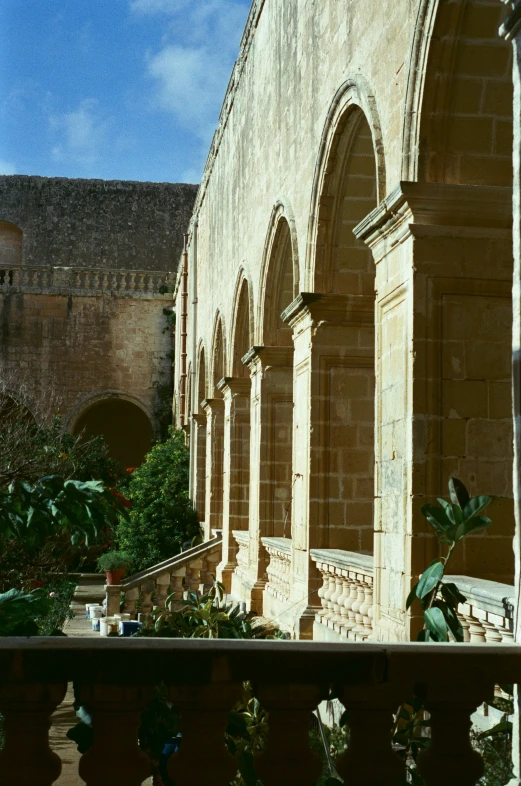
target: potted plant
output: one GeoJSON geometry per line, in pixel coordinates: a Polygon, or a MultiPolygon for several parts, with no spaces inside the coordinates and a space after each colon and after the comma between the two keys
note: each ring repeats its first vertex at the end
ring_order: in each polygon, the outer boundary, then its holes
{"type": "Polygon", "coordinates": [[[122,579],[131,565],[131,560],[125,551],[109,551],[99,557],[97,561],[98,569],[106,572],[106,583],[109,585],[116,585],[120,584],[122,579]]]}

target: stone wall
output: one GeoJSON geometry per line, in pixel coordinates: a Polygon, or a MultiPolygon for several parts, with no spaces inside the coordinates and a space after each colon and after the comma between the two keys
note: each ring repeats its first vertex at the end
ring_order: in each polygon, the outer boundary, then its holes
{"type": "Polygon", "coordinates": [[[128,432],[135,431],[135,442],[150,446],[152,434],[158,431],[161,410],[168,409],[173,351],[171,327],[163,310],[172,308],[172,291],[185,232],[196,193],[194,185],[113,182],[13,176],[0,178],[0,367],[3,383],[15,397],[23,386],[25,399],[36,413],[42,400],[51,397],[69,429],[79,424],[92,434],[105,430],[119,419],[114,402],[127,402],[119,407],[126,423],[108,439],[114,456],[129,467],[142,461],[144,448],[136,453],[127,441],[128,432]]]}

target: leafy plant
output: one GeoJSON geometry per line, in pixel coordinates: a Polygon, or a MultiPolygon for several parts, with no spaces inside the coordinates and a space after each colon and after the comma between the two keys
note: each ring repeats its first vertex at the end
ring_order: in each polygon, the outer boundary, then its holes
{"type": "Polygon", "coordinates": [[[123,569],[127,570],[131,568],[132,560],[126,552],[113,550],[105,553],[100,556],[97,561],[97,566],[100,571],[110,571],[123,569]]]}
{"type": "Polygon", "coordinates": [[[12,589],[7,592],[0,594],[0,636],[37,636],[40,632],[37,619],[47,616],[50,612],[52,601],[48,594],[40,589],[27,594],[19,590],[12,589]]]}
{"type": "Polygon", "coordinates": [[[417,637],[417,641],[429,641],[446,642],[451,638],[455,641],[463,641],[463,630],[457,615],[457,606],[467,600],[453,582],[443,582],[444,574],[455,547],[464,537],[489,527],[492,522],[489,518],[481,514],[493,500],[488,496],[478,496],[471,498],[464,484],[456,478],[451,478],[449,482],[450,501],[438,498],[439,505],[425,504],[421,509],[423,515],[434,529],[440,544],[447,546],[447,555],[434,560],[411,590],[405,607],[409,609],[416,600],[420,602],[424,618],[424,627],[417,637]]]}
{"type": "Polygon", "coordinates": [[[72,560],[72,555],[106,537],[108,531],[125,513],[118,499],[98,481],[80,482],[55,475],[42,478],[34,485],[19,481],[12,482],[7,491],[0,491],[0,588],[32,589],[34,582],[45,582],[50,573],[63,571],[72,560]]]}
{"type": "Polygon", "coordinates": [[[172,593],[166,600],[166,608],[158,608],[152,612],[149,624],[142,627],[138,635],[168,638],[211,638],[244,639],[279,638],[280,631],[268,625],[254,623],[255,615],[251,612],[241,611],[239,606],[230,604],[221,606],[225,586],[215,581],[214,586],[203,597],[194,592],[189,592],[186,599],[177,600],[172,593]]]}
{"type": "Polygon", "coordinates": [[[133,503],[127,520],[123,519],[118,526],[116,536],[118,547],[130,556],[135,570],[140,571],[178,554],[184,542],[191,539],[199,533],[198,517],[191,504],[188,493],[188,482],[189,460],[183,432],[170,430],[170,435],[165,442],[157,444],[147,456],[143,465],[133,471],[124,494],[133,503]]]}

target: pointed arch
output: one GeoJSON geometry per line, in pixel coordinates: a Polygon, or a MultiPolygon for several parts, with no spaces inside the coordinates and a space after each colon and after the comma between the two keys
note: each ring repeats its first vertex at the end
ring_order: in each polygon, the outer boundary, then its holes
{"type": "Polygon", "coordinates": [[[248,371],[242,362],[242,358],[254,343],[254,310],[252,289],[244,267],[241,267],[236,284],[233,305],[233,318],[230,342],[230,373],[232,377],[248,377],[248,371]]]}
{"type": "Polygon", "coordinates": [[[196,382],[196,393],[197,397],[194,403],[194,413],[201,413],[201,401],[207,398],[206,364],[206,356],[204,344],[201,342],[199,347],[198,356],[197,381],[196,382]]]}
{"type": "Polygon", "coordinates": [[[220,381],[226,374],[227,363],[226,358],[225,332],[223,318],[221,313],[217,312],[214,324],[212,343],[211,368],[208,393],[211,398],[222,398],[222,393],[218,390],[217,386],[220,381]]]}
{"type": "MultiPolygon", "coordinates": [[[[361,75],[347,78],[337,91],[328,111],[319,149],[312,191],[306,262],[305,282],[307,291],[330,292],[334,283],[327,271],[331,266],[331,259],[326,258],[331,251],[331,228],[339,208],[329,197],[338,186],[330,181],[342,177],[337,162],[346,158],[346,152],[352,145],[357,143],[356,136],[360,136],[360,155],[367,160],[360,162],[359,177],[367,172],[373,183],[371,187],[373,191],[367,202],[367,212],[359,218],[364,217],[386,194],[386,169],[382,131],[374,95],[367,82],[361,75]],[[361,142],[361,125],[365,141],[361,142]]],[[[367,181],[364,185],[360,180],[359,198],[366,198],[367,181]]],[[[361,204],[358,213],[365,208],[361,204]]]]}
{"type": "Polygon", "coordinates": [[[451,3],[425,0],[420,6],[411,55],[411,67],[406,99],[402,161],[402,174],[409,180],[458,184],[510,186],[512,178],[512,107],[511,46],[497,35],[502,13],[501,5],[484,3],[480,0],[455,0],[451,3]]]}
{"type": "Polygon", "coordinates": [[[295,222],[290,203],[286,200],[279,200],[274,206],[270,220],[263,256],[260,291],[262,295],[259,303],[258,328],[258,344],[267,346],[288,345],[292,343],[290,328],[282,322],[280,315],[298,294],[300,285],[298,246],[295,222]]]}

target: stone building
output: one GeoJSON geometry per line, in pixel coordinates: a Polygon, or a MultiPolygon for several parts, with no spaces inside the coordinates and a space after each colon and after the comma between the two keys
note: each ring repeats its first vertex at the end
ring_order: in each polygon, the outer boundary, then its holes
{"type": "Polygon", "coordinates": [[[0,177],[0,370],[4,388],[16,398],[22,387],[24,400],[35,413],[41,408],[41,401],[50,397],[70,430],[105,434],[114,457],[127,467],[139,464],[150,445],[171,394],[172,341],[170,325],[163,310],[172,308],[172,292],[185,229],[194,204],[197,187],[185,185],[13,176],[0,177]]]}
{"type": "Polygon", "coordinates": [[[438,552],[438,546],[419,511],[423,503],[445,494],[449,477],[460,477],[473,493],[494,494],[493,527],[467,540],[450,567],[469,596],[467,620],[474,640],[506,640],[512,635],[508,596],[514,594],[511,351],[512,317],[512,46],[497,34],[505,8],[496,0],[349,0],[299,1],[254,0],[190,223],[187,254],[177,279],[176,422],[188,432],[191,452],[191,491],[208,539],[214,530],[222,530],[222,555],[217,573],[233,596],[303,638],[399,641],[413,637],[421,621],[404,607],[411,585],[438,552]]]}

